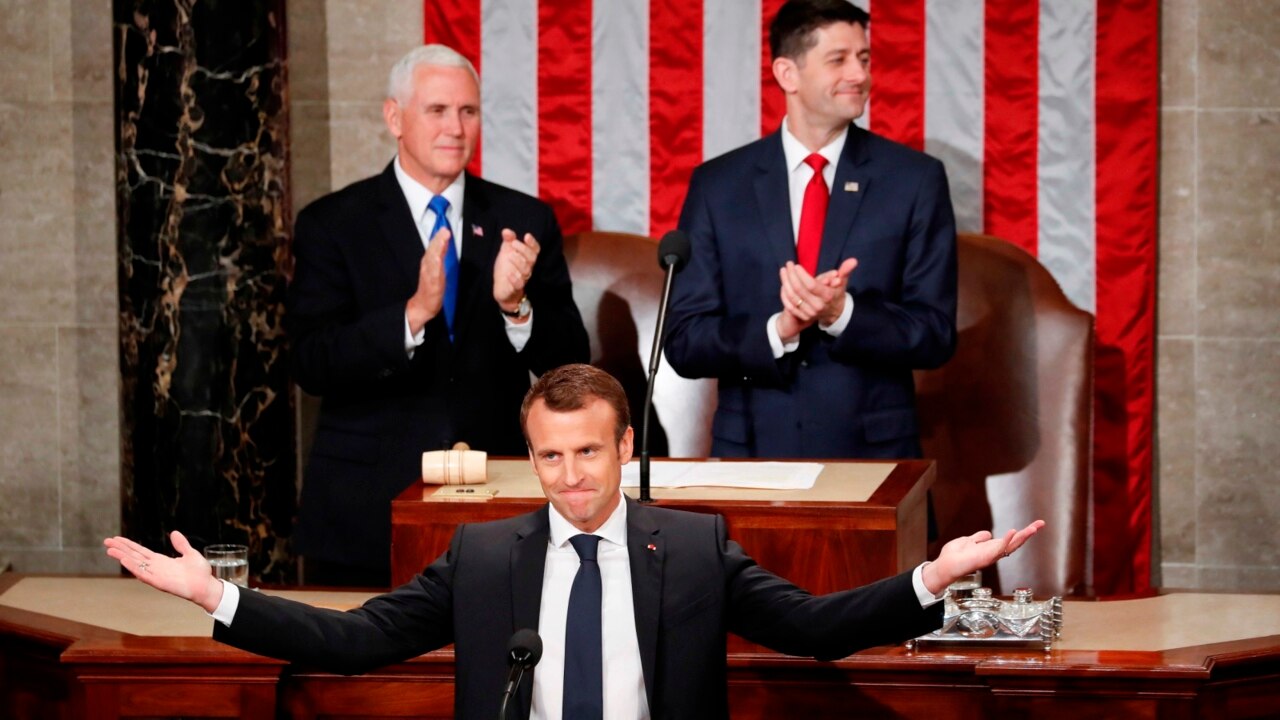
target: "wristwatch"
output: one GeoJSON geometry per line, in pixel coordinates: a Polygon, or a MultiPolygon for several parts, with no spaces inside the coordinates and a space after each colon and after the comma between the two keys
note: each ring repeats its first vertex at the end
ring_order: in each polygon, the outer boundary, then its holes
{"type": "Polygon", "coordinates": [[[523,319],[527,317],[531,314],[531,305],[527,296],[523,296],[514,311],[508,311],[500,306],[499,309],[505,316],[515,319],[523,319]]]}

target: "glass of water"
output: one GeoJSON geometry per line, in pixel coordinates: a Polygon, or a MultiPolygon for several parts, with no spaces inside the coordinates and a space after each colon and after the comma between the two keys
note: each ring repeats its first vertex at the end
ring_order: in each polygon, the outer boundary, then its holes
{"type": "Polygon", "coordinates": [[[226,580],[242,587],[248,587],[248,546],[237,544],[214,544],[206,547],[204,554],[205,558],[211,565],[214,576],[219,579],[226,580]]]}

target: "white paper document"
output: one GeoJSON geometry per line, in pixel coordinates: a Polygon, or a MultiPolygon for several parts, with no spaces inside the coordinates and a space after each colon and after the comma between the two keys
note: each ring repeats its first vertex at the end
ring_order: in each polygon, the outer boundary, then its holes
{"type": "MultiPolygon", "coordinates": [[[[774,462],[706,462],[650,461],[650,480],[652,488],[711,487],[723,487],[780,490],[806,490],[813,487],[824,466],[820,463],[774,462]]],[[[639,486],[639,460],[634,460],[622,468],[622,487],[633,488],[639,486]]]]}

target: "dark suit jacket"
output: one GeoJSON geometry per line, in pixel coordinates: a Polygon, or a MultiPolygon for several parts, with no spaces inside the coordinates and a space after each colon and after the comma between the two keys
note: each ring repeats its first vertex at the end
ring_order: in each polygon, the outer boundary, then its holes
{"type": "Polygon", "coordinates": [[[416,289],[423,246],[391,164],[384,172],[314,201],[298,215],[294,242],[295,274],[289,289],[288,319],[296,381],[305,391],[324,397],[302,493],[297,545],[304,555],[373,568],[387,568],[390,543],[390,500],[421,475],[421,452],[449,447],[459,440],[492,454],[522,455],[527,452],[518,424],[519,406],[534,374],[568,363],[589,361],[588,339],[572,295],[559,226],[550,207],[534,198],[468,174],[463,204],[462,251],[454,343],[449,340],[443,313],[426,324],[424,342],[410,359],[404,350],[404,306],[416,289]],[[492,271],[504,228],[535,235],[542,248],[526,292],[534,309],[532,336],[519,354],[508,341],[503,318],[492,296],[492,271]]]}
{"type": "MultiPolygon", "coordinates": [[[[833,660],[863,648],[904,640],[940,627],[942,603],[921,609],[908,573],[853,590],[816,597],[761,568],[726,536],[722,517],[643,506],[628,500],[628,545],[638,641],[648,702],[653,718],[727,718],[726,631],[782,652],[833,660]]],[[[538,627],[543,574],[549,533],[547,507],[533,513],[497,522],[458,526],[448,552],[409,583],[348,613],[320,609],[245,591],[231,627],[215,623],[214,638],[250,651],[347,674],[359,673],[454,642],[457,667],[456,713],[458,718],[494,718],[507,672],[506,645],[515,629],[538,627]]],[[[526,681],[520,690],[520,718],[529,714],[532,682],[526,681]]]]}
{"type": "Polygon", "coordinates": [[[674,284],[666,356],[682,376],[719,378],[719,404],[713,424],[713,455],[773,457],[918,457],[919,451],[912,369],[937,367],[950,358],[955,347],[956,279],[955,226],[944,169],[938,160],[852,126],[835,172],[817,272],[836,268],[849,256],[859,261],[847,284],[855,305],[849,325],[837,339],[814,326],[802,333],[800,349],[775,361],[764,330],[769,317],[780,310],[778,269],[796,256],[782,143],[779,132],[703,164],[694,172],[679,223],[693,244],[691,262],[674,284]]]}

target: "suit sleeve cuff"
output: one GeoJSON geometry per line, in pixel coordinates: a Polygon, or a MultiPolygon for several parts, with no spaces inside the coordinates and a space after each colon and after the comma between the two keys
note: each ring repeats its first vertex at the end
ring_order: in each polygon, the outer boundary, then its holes
{"type": "Polygon", "coordinates": [[[780,337],[775,324],[782,313],[776,313],[769,317],[766,323],[766,333],[774,360],[782,358],[787,353],[795,351],[799,346],[799,341],[798,337],[791,342],[784,343],[780,337]]]}
{"type": "Polygon", "coordinates": [[[225,626],[230,626],[238,608],[240,587],[225,580],[221,580],[223,587],[223,593],[219,604],[210,615],[214,619],[225,626]]]}
{"type": "Polygon", "coordinates": [[[912,584],[922,609],[930,607],[938,602],[942,601],[945,596],[946,590],[944,589],[942,593],[936,596],[927,589],[922,578],[923,567],[929,563],[925,562],[915,568],[912,574],[912,584]]]}

